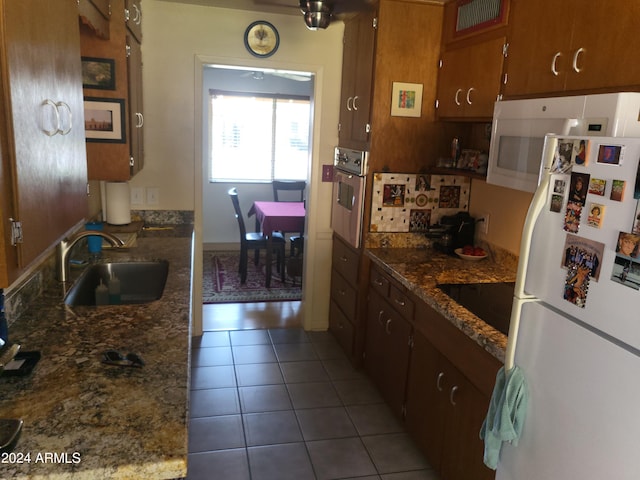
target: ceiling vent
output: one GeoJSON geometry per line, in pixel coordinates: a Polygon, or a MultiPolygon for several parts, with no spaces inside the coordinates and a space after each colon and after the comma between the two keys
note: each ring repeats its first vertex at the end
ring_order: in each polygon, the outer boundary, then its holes
{"type": "Polygon", "coordinates": [[[310,30],[326,29],[330,24],[333,11],[333,4],[326,1],[314,1],[300,0],[300,8],[304,16],[305,23],[310,30]]]}

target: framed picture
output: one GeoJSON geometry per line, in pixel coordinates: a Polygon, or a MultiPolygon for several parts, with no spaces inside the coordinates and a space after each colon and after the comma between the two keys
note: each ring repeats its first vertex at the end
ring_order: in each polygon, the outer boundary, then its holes
{"type": "Polygon", "coordinates": [[[421,117],[421,112],[423,85],[421,84],[417,84],[393,82],[391,108],[391,116],[416,117],[421,117]]]}
{"type": "Polygon", "coordinates": [[[115,63],[114,59],[110,59],[89,57],[81,57],[82,70],[83,88],[110,90],[115,90],[116,86],[115,75],[115,63]]]}
{"type": "Polygon", "coordinates": [[[616,165],[620,165],[623,157],[623,147],[619,145],[600,145],[599,148],[597,160],[597,163],[601,164],[616,165]]]}
{"type": "Polygon", "coordinates": [[[84,98],[85,125],[85,134],[87,142],[125,143],[125,139],[124,99],[98,98],[84,98]]]}

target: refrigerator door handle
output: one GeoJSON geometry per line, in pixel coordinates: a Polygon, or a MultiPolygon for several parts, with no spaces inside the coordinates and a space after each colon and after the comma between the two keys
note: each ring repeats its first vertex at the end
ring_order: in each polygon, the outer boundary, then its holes
{"type": "Polygon", "coordinates": [[[513,299],[507,346],[505,354],[505,371],[509,372],[515,365],[515,356],[521,312],[524,304],[533,301],[537,301],[536,297],[525,292],[525,281],[528,272],[530,248],[535,225],[547,201],[552,166],[559,139],[552,136],[545,136],[544,146],[538,185],[527,213],[523,229],[519,260],[513,299]]]}

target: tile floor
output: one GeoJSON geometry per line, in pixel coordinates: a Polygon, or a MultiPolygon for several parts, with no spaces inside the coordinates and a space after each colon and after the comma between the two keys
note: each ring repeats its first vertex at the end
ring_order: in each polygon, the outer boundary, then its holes
{"type": "Polygon", "coordinates": [[[189,479],[226,480],[305,480],[309,479],[414,480],[438,480],[437,476],[414,446],[400,424],[392,415],[373,386],[363,374],[353,368],[331,334],[324,332],[306,332],[299,327],[259,329],[207,331],[193,342],[189,446],[189,479]]]}

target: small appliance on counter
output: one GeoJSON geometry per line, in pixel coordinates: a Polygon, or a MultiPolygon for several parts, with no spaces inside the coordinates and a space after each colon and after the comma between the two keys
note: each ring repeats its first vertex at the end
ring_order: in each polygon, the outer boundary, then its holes
{"type": "Polygon", "coordinates": [[[440,220],[440,224],[436,230],[440,232],[438,237],[434,244],[434,248],[444,253],[453,254],[455,249],[474,244],[475,223],[475,219],[470,216],[468,212],[461,211],[453,215],[443,216],[440,220]]]}

